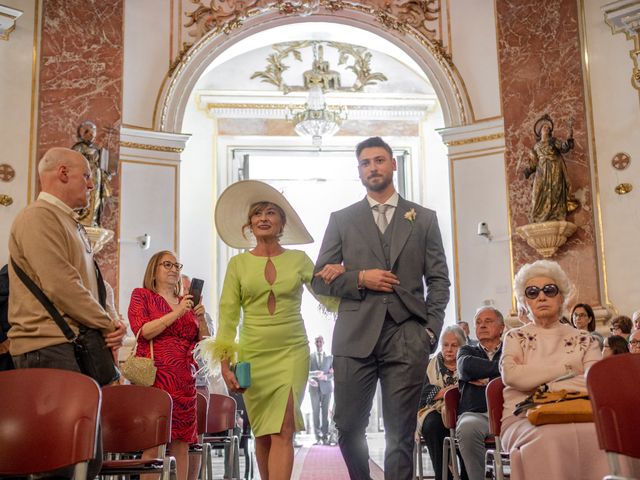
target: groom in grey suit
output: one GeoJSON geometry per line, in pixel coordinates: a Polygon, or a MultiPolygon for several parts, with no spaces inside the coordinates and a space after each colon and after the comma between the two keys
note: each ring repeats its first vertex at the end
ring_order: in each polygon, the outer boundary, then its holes
{"type": "Polygon", "coordinates": [[[435,212],[399,197],[393,185],[393,173],[397,167],[390,146],[377,136],[361,142],[356,148],[359,176],[367,191],[365,199],[331,215],[316,265],[312,285],[316,294],[333,295],[341,298],[332,344],[336,409],[334,418],[339,434],[339,445],[352,480],[369,480],[368,450],[365,433],[377,384],[380,380],[386,444],[384,468],[386,480],[410,480],[413,474],[412,454],[418,404],[429,355],[436,346],[449,296],[448,271],[435,212]]]}

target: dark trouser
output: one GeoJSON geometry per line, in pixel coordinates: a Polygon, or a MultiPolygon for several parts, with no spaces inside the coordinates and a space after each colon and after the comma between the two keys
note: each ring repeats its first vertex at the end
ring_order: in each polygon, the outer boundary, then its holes
{"type": "MultiPolygon", "coordinates": [[[[65,343],[29,352],[13,357],[13,361],[17,369],[28,368],[53,368],[72,371],[81,373],[75,357],[73,346],[69,343],[65,343]]],[[[99,426],[95,457],[89,461],[87,478],[94,478],[100,471],[102,464],[102,443],[100,430],[99,426]]],[[[71,478],[73,475],[73,467],[68,467],[37,476],[42,477],[50,476],[71,478]]]]}
{"type": "Polygon", "coordinates": [[[328,413],[331,396],[331,392],[322,394],[319,387],[309,387],[309,390],[313,414],[313,419],[315,435],[317,440],[321,439],[326,440],[328,437],[328,413]]]}
{"type": "Polygon", "coordinates": [[[412,319],[398,325],[391,318],[387,318],[372,353],[367,358],[334,357],[334,373],[336,409],[334,418],[339,434],[339,445],[352,480],[370,480],[368,450],[365,433],[378,379],[381,383],[382,401],[386,446],[384,468],[386,480],[410,480],[413,475],[413,458],[414,436],[419,399],[430,348],[424,326],[412,319]]]}

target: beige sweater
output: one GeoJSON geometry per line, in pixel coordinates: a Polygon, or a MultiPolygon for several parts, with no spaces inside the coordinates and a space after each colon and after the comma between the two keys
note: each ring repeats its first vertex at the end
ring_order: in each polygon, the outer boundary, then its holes
{"type": "MultiPolygon", "coordinates": [[[[52,203],[39,199],[19,213],[12,225],[9,241],[9,252],[12,258],[43,291],[74,330],[81,324],[108,332],[115,330],[115,324],[98,302],[97,277],[91,253],[87,252],[76,222],[71,215],[52,203]]],[[[10,263],[9,274],[10,278],[9,319],[11,326],[8,336],[11,341],[10,353],[14,356],[46,347],[67,342],[62,332],[39,302],[16,275],[10,263]]]]}
{"type": "Polygon", "coordinates": [[[500,367],[503,381],[506,387],[504,391],[504,407],[502,421],[514,419],[513,413],[516,404],[522,401],[540,385],[546,382],[551,390],[576,390],[586,392],[585,373],[591,365],[601,359],[598,341],[586,331],[578,330],[568,325],[559,323],[546,330],[531,323],[525,326],[510,330],[505,337],[500,367]],[[570,371],[576,374],[574,378],[556,382],[552,382],[570,371]]]}

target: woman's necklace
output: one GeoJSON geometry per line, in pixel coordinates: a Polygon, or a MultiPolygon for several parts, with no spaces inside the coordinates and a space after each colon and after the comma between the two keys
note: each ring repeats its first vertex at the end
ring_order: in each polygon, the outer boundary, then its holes
{"type": "Polygon", "coordinates": [[[173,298],[171,299],[163,295],[163,298],[171,305],[178,305],[179,303],[179,301],[178,300],[173,298]]]}

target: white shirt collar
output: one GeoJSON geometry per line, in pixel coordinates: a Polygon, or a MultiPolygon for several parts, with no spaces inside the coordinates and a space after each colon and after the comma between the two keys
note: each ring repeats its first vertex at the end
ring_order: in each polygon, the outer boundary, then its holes
{"type": "Polygon", "coordinates": [[[71,216],[75,221],[79,221],[79,215],[75,211],[59,198],[47,192],[41,191],[38,196],[38,200],[41,200],[51,204],[61,209],[65,213],[71,216]]]}
{"type": "MultiPolygon", "coordinates": [[[[399,199],[399,195],[398,193],[394,191],[394,192],[385,202],[384,200],[384,204],[391,206],[395,208],[397,207],[399,199]]],[[[371,208],[381,203],[373,199],[368,195],[366,197],[369,204],[371,208]]]]}

